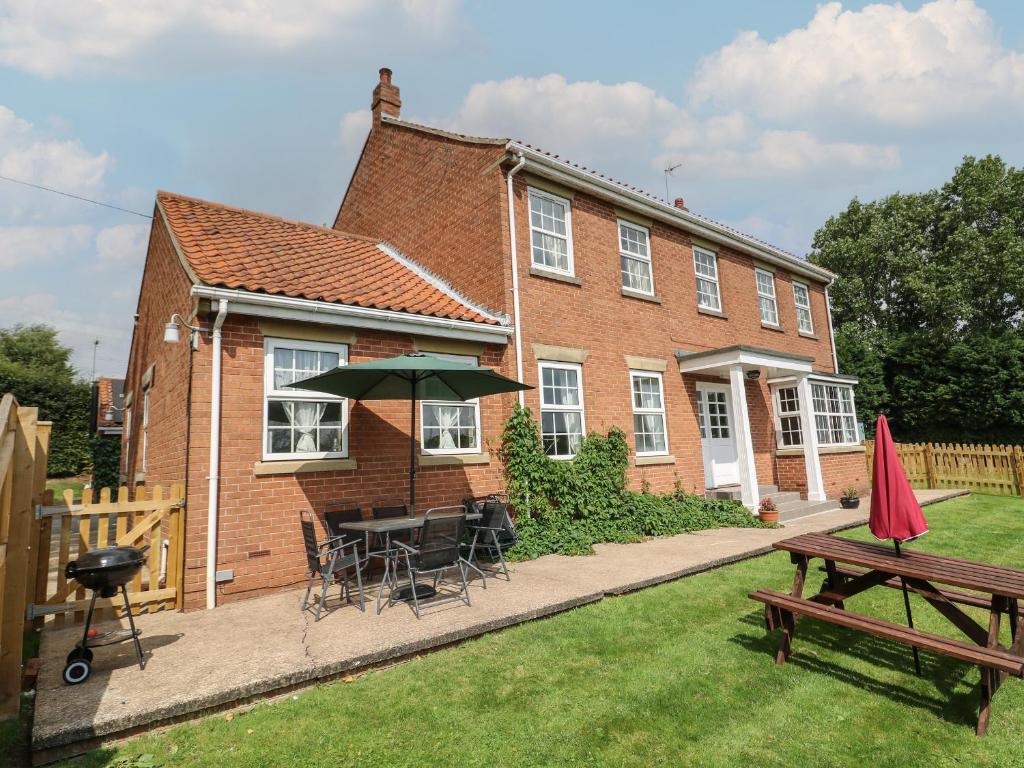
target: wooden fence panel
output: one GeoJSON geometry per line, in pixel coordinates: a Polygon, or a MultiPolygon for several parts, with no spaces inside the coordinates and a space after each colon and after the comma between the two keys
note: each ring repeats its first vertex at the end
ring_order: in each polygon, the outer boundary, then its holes
{"type": "MultiPolygon", "coordinates": [[[[1024,495],[1024,449],[1020,446],[998,445],[934,443],[921,444],[896,443],[896,450],[912,486],[916,488],[951,489],[967,489],[982,493],[1005,495],[1024,495]]],[[[869,474],[873,465],[874,442],[869,440],[866,444],[866,457],[869,474]]]]}

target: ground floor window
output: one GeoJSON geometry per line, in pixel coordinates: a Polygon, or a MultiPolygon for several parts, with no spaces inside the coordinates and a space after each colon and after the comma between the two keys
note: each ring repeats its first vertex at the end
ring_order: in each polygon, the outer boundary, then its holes
{"type": "MultiPolygon", "coordinates": [[[[479,408],[479,399],[460,402],[448,401],[423,401],[421,405],[421,442],[423,453],[438,454],[480,453],[479,408]]],[[[435,357],[474,366],[478,365],[478,358],[474,356],[431,353],[435,357]]]]}
{"type": "Polygon", "coordinates": [[[632,400],[635,447],[637,456],[667,454],[667,439],[662,377],[660,373],[650,372],[631,371],[632,400]]]}
{"type": "Polygon", "coordinates": [[[581,365],[568,363],[541,362],[538,367],[541,386],[541,423],[542,441],[545,453],[553,458],[568,459],[575,456],[584,434],[584,414],[581,365]]]}
{"type": "Polygon", "coordinates": [[[265,358],[264,459],[334,458],[347,456],[347,401],[342,398],[314,392],[287,388],[288,384],[318,375],[347,363],[347,345],[293,340],[265,339],[265,358]]]}
{"type": "MultiPolygon", "coordinates": [[[[812,407],[818,443],[822,445],[851,445],[859,442],[854,403],[853,390],[850,385],[825,383],[811,381],[812,407]]],[[[779,447],[797,447],[803,445],[799,398],[797,386],[783,386],[775,389],[775,412],[779,447]]]]}

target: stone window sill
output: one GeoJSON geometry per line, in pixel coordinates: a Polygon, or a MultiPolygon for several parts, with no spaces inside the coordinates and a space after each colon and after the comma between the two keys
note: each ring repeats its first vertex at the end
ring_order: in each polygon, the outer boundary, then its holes
{"type": "Polygon", "coordinates": [[[621,295],[630,298],[657,304],[661,304],[662,302],[661,298],[652,294],[648,294],[623,287],[621,289],[621,295]]]}
{"type": "Polygon", "coordinates": [[[488,452],[482,453],[454,454],[420,454],[418,462],[420,467],[435,466],[440,466],[481,465],[490,463],[490,456],[488,452]]]}
{"type": "Polygon", "coordinates": [[[529,275],[537,277],[582,287],[582,280],[574,276],[548,270],[531,265],[529,275]]]}
{"type": "Polygon", "coordinates": [[[761,327],[768,330],[781,333],[785,333],[784,328],[780,325],[775,325],[768,323],[761,322],[761,327]]]}
{"type": "Polygon", "coordinates": [[[820,337],[814,333],[810,333],[802,331],[798,331],[798,335],[802,337],[811,339],[816,340],[820,340],[820,337]]]}
{"type": "Polygon", "coordinates": [[[348,471],[357,469],[357,461],[353,458],[343,458],[341,459],[324,459],[272,461],[262,461],[254,463],[254,476],[260,476],[281,475],[336,471],[348,471]]]}
{"type": "Polygon", "coordinates": [[[723,319],[728,319],[728,315],[721,311],[705,307],[699,306],[697,309],[698,313],[706,315],[723,319]]]}
{"type": "Polygon", "coordinates": [[[653,455],[649,456],[635,456],[635,466],[643,466],[664,465],[675,464],[676,460],[674,455],[653,455]]]}
{"type": "MultiPolygon", "coordinates": [[[[866,449],[863,445],[845,445],[843,446],[819,446],[818,451],[819,455],[848,454],[861,453],[865,453],[866,449]]],[[[803,447],[786,447],[776,449],[776,456],[804,456],[804,451],[803,447]]]]}

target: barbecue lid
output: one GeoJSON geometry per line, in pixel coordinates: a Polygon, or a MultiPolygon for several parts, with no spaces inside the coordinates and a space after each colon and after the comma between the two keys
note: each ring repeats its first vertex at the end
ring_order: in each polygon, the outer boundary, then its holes
{"type": "Polygon", "coordinates": [[[145,549],[125,546],[116,546],[93,549],[83,554],[76,560],[70,563],[69,570],[79,571],[92,570],[102,570],[143,563],[145,549]],[[72,570],[70,566],[75,566],[72,570]]]}

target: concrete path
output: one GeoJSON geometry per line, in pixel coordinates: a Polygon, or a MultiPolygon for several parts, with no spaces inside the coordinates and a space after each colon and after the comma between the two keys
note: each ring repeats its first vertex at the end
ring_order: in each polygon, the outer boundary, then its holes
{"type": "MultiPolygon", "coordinates": [[[[513,566],[513,581],[488,579],[486,591],[477,580],[470,588],[472,607],[454,602],[427,609],[419,622],[405,605],[395,605],[378,616],[369,604],[365,614],[352,605],[339,608],[335,590],[320,623],[298,609],[303,591],[292,591],[232,604],[210,611],[156,613],[137,618],[148,660],[145,671],[139,672],[130,643],[97,650],[93,676],[80,686],[68,687],[60,679],[65,657],[81,634],[78,628],[48,630],[43,633],[33,732],[33,748],[42,759],[78,752],[101,741],[254,699],[575,607],[768,552],[773,542],[803,532],[840,530],[866,522],[867,508],[856,510],[833,510],[790,522],[780,529],[718,529],[625,545],[599,544],[593,557],[548,556],[513,566]]],[[[962,491],[918,491],[923,505],[966,494],[962,491]]]]}

